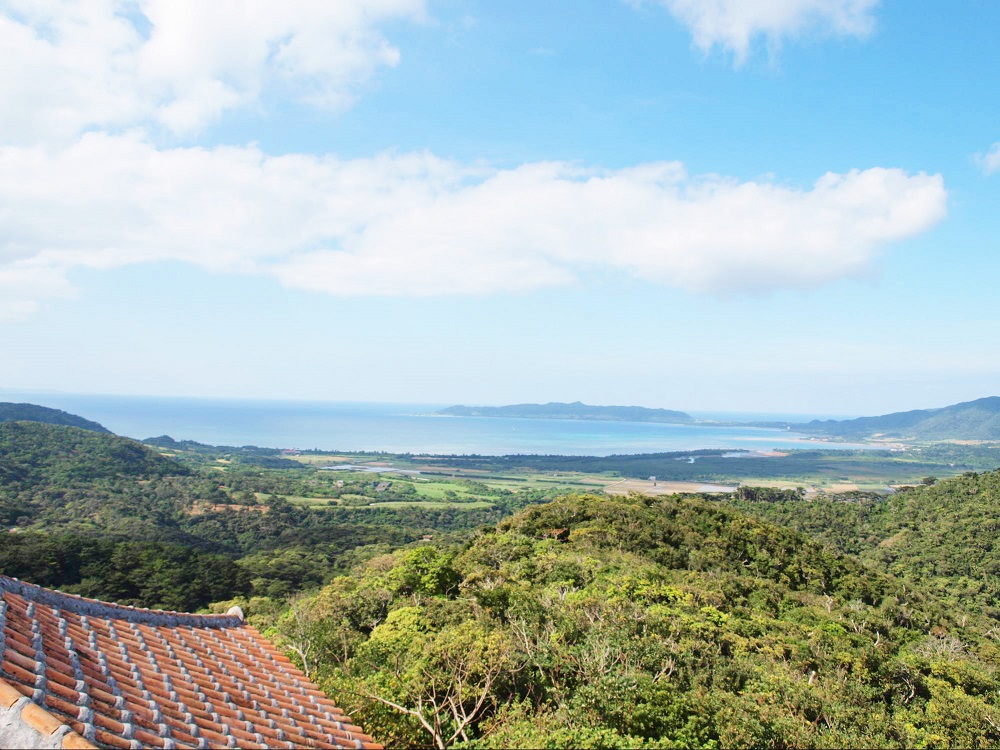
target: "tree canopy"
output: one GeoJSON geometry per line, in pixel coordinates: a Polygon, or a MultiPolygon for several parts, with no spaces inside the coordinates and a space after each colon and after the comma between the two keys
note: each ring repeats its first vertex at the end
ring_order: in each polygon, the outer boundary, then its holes
{"type": "Polygon", "coordinates": [[[794,747],[935,745],[990,746],[1000,741],[995,721],[999,683],[994,671],[1000,654],[986,630],[905,585],[794,533],[697,498],[617,498],[573,496],[522,511],[457,549],[415,548],[372,559],[271,621],[272,632],[302,658],[302,664],[334,694],[354,697],[353,715],[376,736],[390,744],[489,747],[710,747],[755,746],[794,747]]]}

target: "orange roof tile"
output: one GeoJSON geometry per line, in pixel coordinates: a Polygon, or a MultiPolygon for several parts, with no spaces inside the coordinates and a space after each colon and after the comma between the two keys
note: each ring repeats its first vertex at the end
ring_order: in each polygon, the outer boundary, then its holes
{"type": "Polygon", "coordinates": [[[0,575],[0,711],[15,706],[23,694],[33,702],[21,708],[21,719],[46,736],[65,726],[61,747],[84,748],[91,743],[105,747],[213,748],[217,747],[380,748],[261,634],[243,622],[241,615],[197,615],[126,607],[69,595],[0,575]]]}

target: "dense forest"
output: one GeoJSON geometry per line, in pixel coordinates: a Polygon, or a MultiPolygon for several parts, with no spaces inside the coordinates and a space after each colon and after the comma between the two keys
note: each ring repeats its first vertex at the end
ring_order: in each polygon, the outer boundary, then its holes
{"type": "Polygon", "coordinates": [[[924,486],[904,488],[890,496],[858,493],[808,500],[795,493],[740,492],[732,504],[744,512],[805,533],[835,549],[856,555],[876,569],[885,570],[916,584],[953,606],[972,607],[1000,620],[1000,472],[973,473],[940,482],[929,476],[924,486]]]}
{"type": "MultiPolygon", "coordinates": [[[[571,494],[554,479],[507,489],[470,478],[381,475],[289,459],[274,449],[207,446],[163,437],[143,443],[75,427],[23,422],[0,422],[0,572],[75,593],[137,605],[192,611],[241,605],[251,621],[272,638],[379,740],[393,746],[476,747],[988,747],[1000,744],[1000,549],[993,540],[1000,525],[1000,471],[979,471],[886,494],[804,495],[803,491],[744,486],[732,497],[571,494]]],[[[486,465],[506,471],[542,466],[559,473],[594,459],[585,457],[436,457],[434,465],[457,473],[486,465]]],[[[756,458],[725,458],[719,450],[610,459],[617,470],[642,476],[651,465],[707,468],[702,462],[736,461],[754,471],[756,458]]],[[[915,455],[909,459],[920,471],[935,466],[915,455]]],[[[987,464],[986,453],[957,453],[987,464]]],[[[959,448],[938,445],[937,460],[959,448]]],[[[822,453],[795,460],[833,461],[822,453]]]]}
{"type": "Polygon", "coordinates": [[[1000,654],[992,631],[972,614],[946,607],[903,583],[801,536],[700,498],[570,496],[522,512],[455,548],[421,547],[374,558],[278,615],[270,602],[240,602],[333,694],[337,694],[373,734],[392,746],[545,747],[750,747],[995,746],[999,741],[1000,654]]]}

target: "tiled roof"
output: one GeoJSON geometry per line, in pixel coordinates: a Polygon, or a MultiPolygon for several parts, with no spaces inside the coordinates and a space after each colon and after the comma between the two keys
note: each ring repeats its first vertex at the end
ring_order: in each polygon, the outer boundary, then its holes
{"type": "Polygon", "coordinates": [[[86,747],[85,738],[96,745],[117,748],[243,747],[379,748],[279,651],[238,615],[195,615],[124,607],[60,593],[0,575],[0,712],[15,705],[12,688],[45,711],[24,705],[20,719],[49,736],[66,724],[73,732],[62,737],[62,747],[86,747]]]}

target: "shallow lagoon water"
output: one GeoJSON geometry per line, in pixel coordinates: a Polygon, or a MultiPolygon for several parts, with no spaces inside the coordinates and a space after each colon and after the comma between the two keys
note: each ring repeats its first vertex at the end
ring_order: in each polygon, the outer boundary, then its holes
{"type": "Polygon", "coordinates": [[[381,451],[398,453],[471,454],[489,455],[520,454],[597,455],[647,453],[713,448],[760,450],[804,448],[858,448],[857,444],[827,443],[784,430],[741,426],[689,425],[549,419],[532,419],[441,416],[430,414],[446,404],[395,404],[143,397],[0,391],[0,400],[29,402],[64,410],[99,422],[120,435],[141,439],[166,434],[178,440],[188,439],[215,445],[240,445],[337,451],[381,451]]]}

